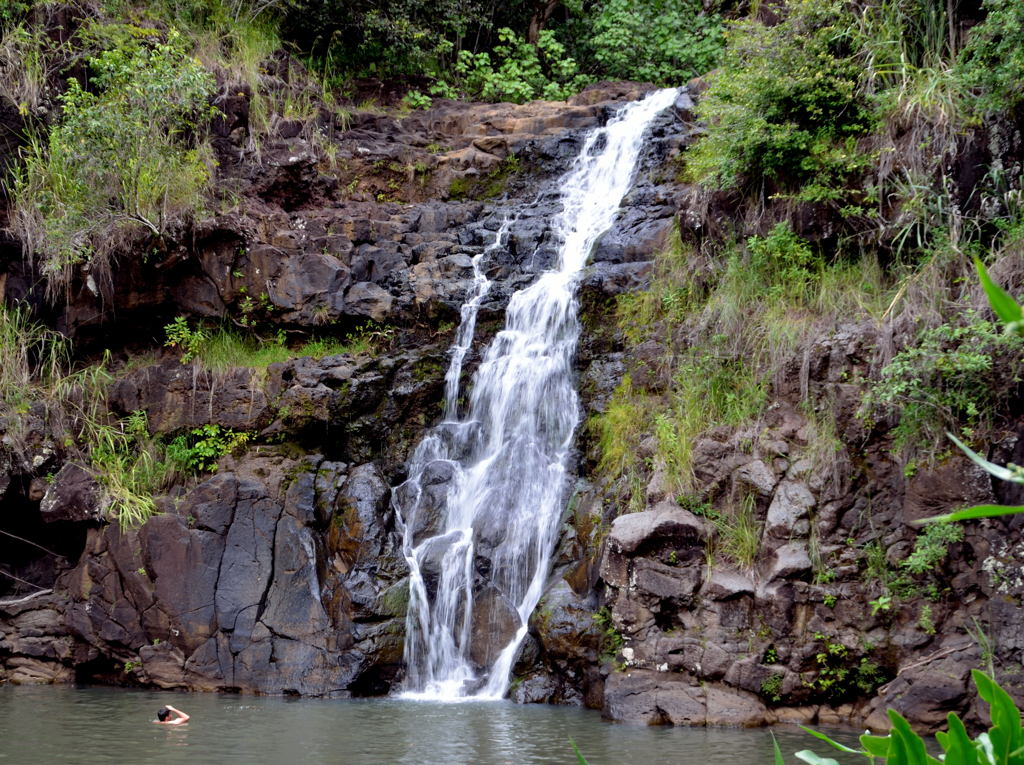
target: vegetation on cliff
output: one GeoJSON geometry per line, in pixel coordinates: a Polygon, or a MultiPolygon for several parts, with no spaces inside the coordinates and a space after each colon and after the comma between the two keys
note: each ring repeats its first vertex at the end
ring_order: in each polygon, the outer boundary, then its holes
{"type": "MultiPolygon", "coordinates": [[[[882,685],[901,667],[892,661],[894,635],[971,636],[988,645],[984,617],[966,627],[956,623],[961,586],[951,572],[979,571],[980,561],[962,560],[979,528],[937,524],[920,531],[906,522],[938,514],[917,493],[964,464],[947,431],[988,455],[1016,441],[1020,410],[1021,338],[993,321],[972,261],[979,257],[1012,294],[1022,290],[1020,95],[1021,58],[1009,52],[1023,42],[1024,16],[1018,4],[789,1],[728,25],[720,67],[709,73],[695,111],[706,131],[677,156],[678,179],[691,184],[688,211],[656,260],[648,291],[618,297],[615,315],[627,355],[623,382],[588,423],[593,463],[603,481],[605,505],[646,511],[676,504],[701,518],[714,532],[704,551],[709,569],[745,572],[763,581],[794,565],[811,581],[797,601],[816,612],[815,627],[802,637],[766,624],[750,631],[750,652],[762,655],[745,686],[771,705],[804,703],[807,698],[853,699],[882,685]],[[836,614],[852,590],[867,603],[859,620],[836,614]],[[805,499],[763,489],[774,471],[789,491],[807,492],[805,499]],[[779,643],[799,654],[777,666],[779,643]],[[866,687],[857,685],[861,665],[874,667],[866,687]],[[806,660],[812,635],[822,662],[806,660]]],[[[649,633],[629,622],[632,596],[613,590],[628,645],[652,645],[680,626],[670,620],[649,633]]],[[[944,518],[983,518],[985,508],[944,518]]]]}
{"type": "MultiPolygon", "coordinates": [[[[10,444],[30,420],[48,432],[45,449],[84,464],[101,487],[109,519],[135,525],[158,507],[154,497],[216,467],[218,457],[335,425],[331,438],[376,441],[364,426],[343,421],[357,405],[370,418],[390,404],[374,385],[395,384],[404,396],[426,377],[439,380],[443,358],[390,358],[355,379],[352,370],[408,328],[389,326],[392,296],[378,284],[403,262],[421,289],[444,269],[466,276],[466,252],[449,238],[398,223],[402,187],[423,188],[434,169],[495,151],[492,163],[442,183],[447,199],[468,209],[502,193],[527,164],[492,135],[458,153],[425,138],[408,157],[339,161],[337,136],[349,126],[369,145],[370,128],[443,98],[502,99],[564,98],[600,78],[625,77],[676,85],[698,75],[697,129],[662,173],[678,221],[654,265],[648,289],[615,299],[616,351],[626,351],[622,383],[590,419],[584,440],[606,509],[577,508],[577,533],[598,546],[613,515],[664,501],[692,512],[708,529],[703,563],[787,573],[774,555],[801,534],[809,563],[793,563],[807,613],[835,613],[855,585],[865,619],[888,627],[903,618],[923,644],[954,623],[955,578],[967,565],[963,530],[941,524],[921,533],[874,523],[875,502],[896,505],[914,477],[952,462],[947,430],[976,449],[1004,439],[1019,412],[1023,341],[991,322],[972,269],[977,255],[1014,294],[1022,287],[1021,116],[1024,109],[1024,9],[1012,0],[969,2],[791,0],[747,6],[662,0],[487,4],[473,0],[340,3],[297,0],[85,0],[68,3],[25,0],[0,7],[0,113],[20,145],[3,201],[24,263],[10,267],[35,302],[0,313],[0,397],[10,444]],[[140,340],[127,329],[117,358],[102,356],[96,340],[77,349],[46,324],[73,295],[94,295],[102,313],[116,272],[143,263],[150,277],[195,255],[204,235],[202,255],[215,264],[188,284],[199,298],[184,310],[167,301],[148,320],[158,331],[140,340]],[[115,412],[108,406],[114,387],[133,371],[139,348],[186,362],[194,394],[204,374],[211,390],[243,367],[244,425],[175,421],[158,429],[134,403],[115,412]],[[359,312],[345,315],[330,300],[304,306],[269,276],[286,251],[332,290],[359,283],[359,312]],[[766,507],[781,479],[797,493],[812,476],[833,493],[769,535],[766,507]],[[379,218],[304,216],[295,208],[365,184],[360,203],[388,208],[379,218]],[[256,215],[291,221],[251,236],[244,222],[203,231],[204,222],[234,214],[245,184],[262,184],[256,215]],[[754,453],[766,472],[729,483],[707,466],[754,453]],[[842,541],[819,532],[826,512],[856,516],[842,541]],[[305,173],[306,198],[289,199],[288,183],[305,173]],[[417,249],[415,262],[394,257],[397,239],[417,249]],[[292,359],[345,356],[320,367],[292,359]],[[269,379],[274,401],[259,409],[269,379]]],[[[749,689],[768,705],[854,700],[896,675],[895,648],[809,629],[796,655],[775,623],[748,628],[749,689]]],[[[615,663],[630,634],[609,606],[595,622],[606,635],[599,652],[615,663]]],[[[448,340],[456,315],[437,309],[415,330],[448,340]]],[[[391,420],[418,431],[429,417],[412,407],[391,420]]],[[[687,563],[667,548],[656,566],[667,577],[687,563]]],[[[456,228],[467,219],[426,213],[436,229],[456,228]]],[[[655,626],[667,640],[679,625],[661,613],[655,626]]],[[[24,475],[50,486],[56,478],[32,467],[24,475]]]]}

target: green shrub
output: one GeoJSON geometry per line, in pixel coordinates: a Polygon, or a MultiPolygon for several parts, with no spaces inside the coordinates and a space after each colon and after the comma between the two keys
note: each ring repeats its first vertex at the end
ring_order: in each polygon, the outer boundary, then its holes
{"type": "Polygon", "coordinates": [[[951,523],[933,523],[928,525],[915,541],[914,549],[908,557],[900,562],[901,567],[914,574],[923,574],[931,572],[948,556],[948,545],[963,540],[964,534],[962,526],[951,523]]]}
{"type": "Polygon", "coordinates": [[[781,701],[781,695],[783,675],[774,671],[762,681],[760,688],[761,695],[771,702],[777,702],[781,701]]]}
{"type": "Polygon", "coordinates": [[[27,13],[31,8],[33,4],[33,0],[6,0],[0,7],[0,32],[13,27],[19,22],[23,20],[27,13]]]}
{"type": "Polygon", "coordinates": [[[596,74],[606,77],[677,86],[696,76],[708,72],[715,66],[724,46],[724,36],[721,17],[714,13],[706,13],[700,0],[673,2],[666,0],[605,0],[596,4],[593,11],[584,12],[581,3],[578,9],[580,20],[571,30],[596,74]]]}
{"type": "Polygon", "coordinates": [[[214,472],[217,468],[216,462],[223,456],[244,446],[250,438],[250,434],[226,428],[216,424],[206,424],[198,427],[176,437],[167,446],[166,450],[168,461],[182,472],[189,473],[214,472]]]}
{"type": "Polygon", "coordinates": [[[816,676],[805,684],[810,688],[835,701],[853,696],[871,693],[885,681],[884,673],[877,664],[866,656],[857,657],[844,645],[821,633],[816,633],[815,638],[822,642],[822,649],[815,654],[816,676]]]}
{"type": "Polygon", "coordinates": [[[194,60],[184,39],[173,27],[165,35],[153,29],[132,26],[96,24],[88,32],[101,51],[88,59],[91,89],[85,91],[73,77],[60,98],[62,115],[45,140],[36,137],[29,145],[14,184],[16,224],[27,246],[41,259],[45,274],[67,278],[70,268],[116,248],[117,234],[140,230],[162,237],[173,218],[197,208],[210,173],[193,135],[211,112],[208,102],[214,87],[213,77],[194,60]]]}
{"type": "Polygon", "coordinates": [[[978,95],[977,106],[985,112],[997,112],[1016,109],[1024,103],[1024,5],[1016,0],[985,0],[983,7],[986,12],[985,20],[971,30],[968,42],[960,55],[958,73],[967,85],[978,95]]]}
{"type": "Polygon", "coordinates": [[[604,606],[597,612],[592,615],[593,622],[601,630],[600,645],[600,657],[602,662],[612,662],[617,664],[617,668],[621,670],[622,666],[618,665],[618,656],[625,645],[624,637],[615,626],[611,610],[608,606],[604,606]]]}
{"type": "Polygon", "coordinates": [[[590,80],[579,73],[577,63],[567,55],[565,48],[550,30],[541,31],[536,45],[530,44],[508,27],[498,30],[499,44],[494,47],[493,53],[460,51],[454,66],[455,84],[466,96],[487,101],[508,101],[520,103],[537,98],[553,100],[564,99],[581,89],[590,80]]]}
{"type": "Polygon", "coordinates": [[[698,115],[708,123],[708,134],[688,151],[687,165],[690,175],[704,184],[721,189],[766,182],[778,188],[814,184],[818,195],[832,195],[865,166],[866,158],[858,153],[852,140],[870,130],[873,122],[869,105],[859,89],[863,66],[857,60],[853,31],[856,20],[848,4],[833,0],[789,0],[784,4],[782,22],[770,27],[753,20],[738,21],[726,31],[727,44],[720,69],[709,77],[710,86],[698,106],[698,115]]]}
{"type": "Polygon", "coordinates": [[[788,221],[784,221],[777,224],[766,237],[753,236],[747,240],[747,258],[738,253],[733,255],[728,262],[726,278],[734,280],[745,279],[752,283],[751,293],[760,291],[769,301],[783,300],[804,306],[808,301],[813,287],[818,281],[824,266],[822,257],[813,250],[809,244],[794,233],[788,221]]]}
{"type": "Polygon", "coordinates": [[[107,516],[118,521],[122,529],[144,523],[157,509],[152,495],[167,483],[170,475],[167,465],[162,458],[162,450],[149,434],[145,412],[138,411],[126,418],[110,423],[99,420],[84,421],[81,437],[87,450],[89,464],[104,493],[107,516]]]}
{"type": "Polygon", "coordinates": [[[171,347],[180,347],[182,354],[182,362],[187,363],[199,355],[209,340],[209,335],[200,327],[193,329],[189,326],[188,321],[185,316],[177,316],[174,321],[164,327],[167,338],[164,346],[171,347]]]}
{"type": "Polygon", "coordinates": [[[28,411],[32,403],[43,395],[44,388],[64,374],[69,357],[69,343],[63,336],[32,320],[29,306],[22,304],[16,304],[10,307],[0,305],[0,415],[7,417],[15,416],[15,421],[7,424],[8,430],[28,411]]]}
{"type": "Polygon", "coordinates": [[[991,415],[1013,395],[1024,357],[1024,338],[1003,332],[1001,327],[968,313],[966,325],[945,324],[924,330],[913,344],[899,352],[881,372],[880,379],[872,385],[865,397],[862,413],[866,416],[879,412],[898,415],[899,421],[893,432],[893,450],[905,452],[914,447],[931,454],[944,441],[944,431],[991,425],[991,415]]]}

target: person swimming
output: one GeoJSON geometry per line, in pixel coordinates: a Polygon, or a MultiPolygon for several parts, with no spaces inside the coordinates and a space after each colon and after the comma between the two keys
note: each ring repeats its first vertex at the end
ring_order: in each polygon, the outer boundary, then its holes
{"type": "Polygon", "coordinates": [[[152,722],[156,724],[175,725],[180,725],[188,722],[191,716],[169,705],[160,708],[157,712],[157,719],[152,722]],[[168,719],[172,713],[177,716],[173,719],[168,719]]]}

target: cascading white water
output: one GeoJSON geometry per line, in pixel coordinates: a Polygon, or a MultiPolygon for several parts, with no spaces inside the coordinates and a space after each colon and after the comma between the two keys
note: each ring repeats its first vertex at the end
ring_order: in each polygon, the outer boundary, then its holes
{"type": "Polygon", "coordinates": [[[575,295],[579,275],[597,238],[609,228],[633,177],[645,130],[655,116],[674,102],[676,90],[661,90],[622,108],[604,127],[590,132],[576,161],[562,180],[562,210],[551,226],[561,246],[557,269],[543,273],[532,285],[514,294],[507,308],[505,328],[495,336],[475,374],[468,411],[458,418],[459,381],[464,358],[473,338],[478,308],[490,286],[479,267],[490,252],[505,245],[510,221],[503,223],[492,246],[474,259],[474,288],[464,307],[446,381],[445,418],[418,446],[409,462],[409,479],[393,492],[393,504],[404,531],[404,553],[410,568],[410,593],[406,627],[407,696],[436,699],[501,698],[507,690],[511,667],[531,613],[542,595],[567,487],[567,460],[579,415],[572,364],[579,333],[575,295]],[[507,641],[502,645],[487,644],[497,635],[507,641]]]}

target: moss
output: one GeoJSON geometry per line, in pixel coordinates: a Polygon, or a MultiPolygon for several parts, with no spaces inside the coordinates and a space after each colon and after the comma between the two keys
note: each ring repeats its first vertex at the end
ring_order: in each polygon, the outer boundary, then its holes
{"type": "Polygon", "coordinates": [[[382,594],[379,599],[379,608],[380,612],[394,617],[404,617],[407,613],[410,596],[410,591],[408,579],[404,579],[391,587],[382,594]]]}

